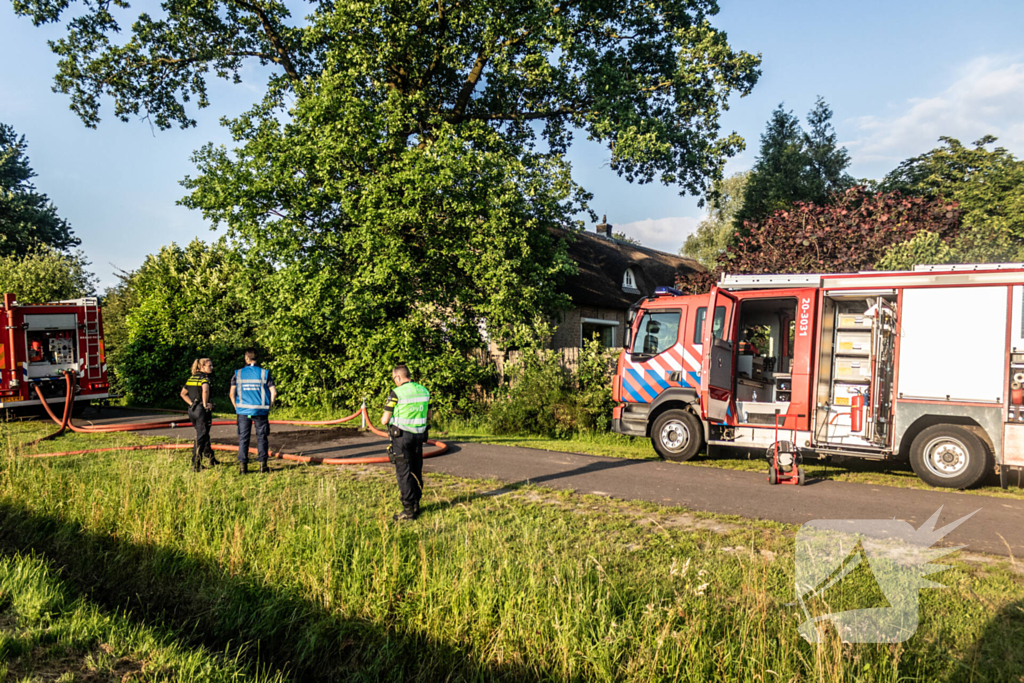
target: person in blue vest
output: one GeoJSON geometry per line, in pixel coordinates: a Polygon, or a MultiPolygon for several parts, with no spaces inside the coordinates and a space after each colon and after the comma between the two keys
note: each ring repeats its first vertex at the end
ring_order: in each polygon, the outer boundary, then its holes
{"type": "Polygon", "coordinates": [[[408,368],[404,365],[397,365],[392,372],[392,378],[397,387],[389,393],[381,421],[387,428],[392,444],[388,454],[396,468],[396,473],[403,510],[393,516],[396,521],[414,520],[418,515],[423,484],[422,477],[423,446],[428,437],[430,411],[430,393],[425,387],[412,381],[408,368]]]}
{"type": "Polygon", "coordinates": [[[246,367],[236,371],[232,377],[229,396],[236,410],[239,445],[240,474],[248,474],[249,447],[251,430],[255,424],[260,473],[270,472],[268,465],[270,424],[268,416],[277,395],[276,388],[270,372],[257,364],[257,352],[251,348],[245,351],[246,367]]]}

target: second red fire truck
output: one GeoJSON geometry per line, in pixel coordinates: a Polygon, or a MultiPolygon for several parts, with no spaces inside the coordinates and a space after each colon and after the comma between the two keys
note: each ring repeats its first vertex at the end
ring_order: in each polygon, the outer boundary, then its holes
{"type": "Polygon", "coordinates": [[[92,297],[44,304],[19,305],[13,294],[4,294],[0,314],[3,329],[0,335],[0,410],[42,406],[35,388],[39,388],[48,402],[63,407],[67,390],[64,372],[70,372],[74,375],[75,413],[80,412],[90,401],[109,397],[109,387],[103,338],[102,318],[97,299],[92,297]]]}
{"type": "Polygon", "coordinates": [[[1024,471],[1024,263],[917,267],[914,271],[792,275],[725,275],[709,294],[686,296],[666,287],[635,305],[614,381],[613,431],[650,438],[659,454],[669,460],[689,460],[707,445],[737,447],[763,453],[783,439],[808,455],[878,459],[907,458],[919,478],[935,486],[966,489],[997,470],[1005,487],[1009,473],[1024,471]]]}

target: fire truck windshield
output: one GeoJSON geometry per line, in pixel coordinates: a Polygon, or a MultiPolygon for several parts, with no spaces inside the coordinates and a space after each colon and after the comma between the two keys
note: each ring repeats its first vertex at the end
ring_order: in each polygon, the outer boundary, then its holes
{"type": "Polygon", "coordinates": [[[631,352],[635,354],[653,355],[663,352],[677,342],[679,330],[681,313],[679,310],[659,310],[657,311],[646,311],[639,323],[631,352]]]}

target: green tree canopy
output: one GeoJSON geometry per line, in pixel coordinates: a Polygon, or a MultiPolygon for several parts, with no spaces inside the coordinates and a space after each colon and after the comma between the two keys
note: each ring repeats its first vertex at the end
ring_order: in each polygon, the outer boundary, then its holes
{"type": "Polygon", "coordinates": [[[1024,261],[1024,163],[1002,147],[986,149],[997,141],[995,137],[985,136],[969,147],[950,137],[939,138],[943,145],[920,156],[908,159],[887,175],[880,184],[880,190],[929,197],[940,197],[958,202],[962,214],[960,236],[949,245],[929,235],[918,235],[911,244],[896,246],[878,265],[888,269],[904,269],[922,263],[975,263],[1024,261]]]}
{"type": "Polygon", "coordinates": [[[37,247],[22,255],[0,256],[0,293],[13,293],[20,304],[28,304],[70,299],[91,295],[95,288],[95,277],[87,271],[88,263],[81,252],[70,254],[60,252],[50,247],[37,247]]]}
{"type": "MultiPolygon", "coordinates": [[[[140,15],[126,40],[112,40],[119,26],[105,4],[82,6],[83,15],[66,22],[67,36],[52,43],[60,59],[56,84],[88,126],[97,124],[102,95],[111,96],[117,117],[148,116],[160,128],[194,125],[186,104],[208,105],[208,77],[239,78],[246,59],[274,66],[262,103],[229,123],[237,149],[205,147],[195,157],[200,175],[186,180],[186,205],[200,210],[245,246],[248,268],[262,276],[250,299],[261,343],[273,352],[279,376],[298,384],[309,402],[353,400],[385,390],[389,364],[405,361],[440,395],[459,393],[480,374],[465,352],[480,344],[480,324],[498,341],[513,343],[531,337],[529,323],[567,303],[557,285],[574,267],[550,234],[553,227],[583,227],[573,217],[587,209],[588,193],[574,182],[564,154],[580,132],[608,147],[611,167],[631,182],[661,181],[696,195],[705,193],[743,143],[736,134],[720,134],[719,118],[731,93],[747,94],[757,80],[759,58],[733,49],[709,20],[719,10],[714,0],[658,0],[640,4],[619,0],[524,0],[398,3],[387,0],[315,5],[305,21],[293,21],[285,4],[263,0],[215,0],[205,4],[166,2],[161,16],[140,15]]],[[[38,24],[64,22],[66,0],[16,0],[15,8],[38,24]]]]}
{"type": "Polygon", "coordinates": [[[40,246],[48,246],[62,251],[80,244],[80,240],[74,237],[68,223],[57,215],[57,210],[45,194],[39,193],[31,181],[37,175],[32,169],[26,154],[27,144],[23,135],[19,137],[11,126],[0,123],[0,256],[23,255],[40,246]]]}
{"type": "Polygon", "coordinates": [[[708,206],[709,215],[698,224],[696,232],[688,236],[679,253],[695,260],[708,269],[718,268],[718,257],[723,254],[732,242],[735,229],[735,214],[742,205],[745,188],[750,175],[748,171],[735,174],[725,179],[718,185],[716,195],[710,199],[708,206]]]}
{"type": "MultiPolygon", "coordinates": [[[[136,271],[121,274],[118,285],[107,290],[103,306],[105,339],[118,390],[138,401],[156,404],[176,394],[187,374],[192,359],[211,356],[215,363],[215,384],[218,395],[226,394],[231,371],[242,364],[242,350],[254,342],[253,327],[248,321],[249,309],[247,300],[252,282],[244,266],[242,254],[223,239],[208,245],[197,239],[184,247],[172,244],[149,256],[136,271]]],[[[283,400],[288,401],[287,387],[283,387],[283,400]]]]}
{"type": "Polygon", "coordinates": [[[735,215],[735,227],[743,234],[747,233],[744,223],[764,220],[778,210],[786,210],[798,201],[823,205],[829,202],[832,196],[854,186],[855,180],[845,172],[851,161],[845,148],[838,147],[837,137],[831,123],[832,111],[820,96],[807,118],[809,131],[804,131],[795,115],[786,111],[781,103],[773,112],[765,132],[761,137],[761,148],[748,180],[742,205],[735,215]]]}

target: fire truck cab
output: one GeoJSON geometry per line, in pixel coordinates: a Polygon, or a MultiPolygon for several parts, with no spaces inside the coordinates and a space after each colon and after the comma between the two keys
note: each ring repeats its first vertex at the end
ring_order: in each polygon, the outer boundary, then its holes
{"type": "Polygon", "coordinates": [[[42,405],[34,387],[39,387],[48,403],[63,407],[67,391],[64,372],[70,372],[75,376],[74,388],[76,413],[87,406],[90,401],[110,397],[103,338],[102,318],[97,299],[93,297],[35,305],[19,305],[13,294],[5,294],[0,312],[3,329],[0,339],[0,410],[42,405]]]}
{"type": "Polygon", "coordinates": [[[914,271],[791,275],[724,275],[709,294],[685,296],[667,287],[635,304],[613,385],[613,432],[651,438],[656,451],[667,460],[692,459],[705,445],[745,448],[762,454],[778,440],[798,445],[806,455],[909,460],[916,474],[932,486],[970,488],[997,470],[1005,487],[1010,470],[1024,471],[1024,264],[918,266],[914,271]]]}

